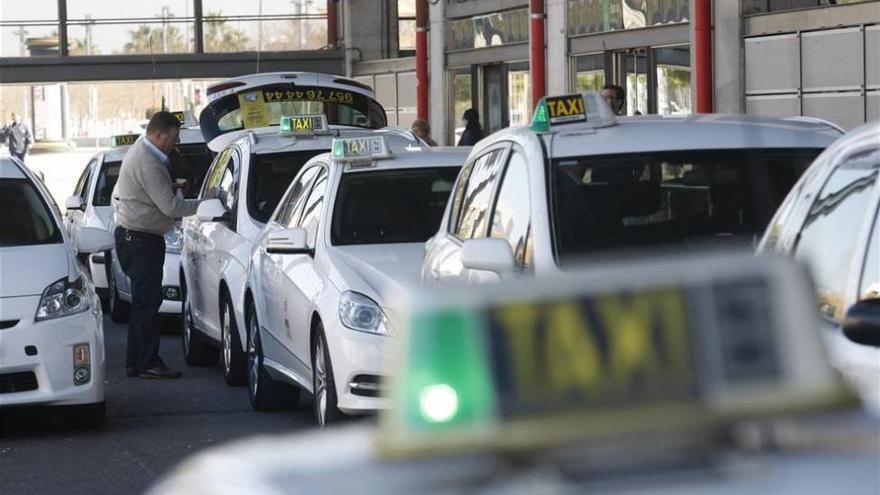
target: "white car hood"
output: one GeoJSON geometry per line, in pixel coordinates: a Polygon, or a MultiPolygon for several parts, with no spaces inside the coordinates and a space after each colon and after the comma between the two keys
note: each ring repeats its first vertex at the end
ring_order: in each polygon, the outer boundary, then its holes
{"type": "Polygon", "coordinates": [[[46,245],[0,248],[0,298],[42,295],[43,291],[52,283],[69,276],[71,267],[68,249],[64,243],[46,245]]]}
{"type": "Polygon", "coordinates": [[[403,243],[397,244],[346,246],[334,247],[327,251],[330,261],[343,280],[334,281],[341,291],[350,290],[364,292],[357,280],[357,277],[382,299],[379,303],[391,308],[399,308],[405,304],[407,295],[419,287],[421,269],[424,253],[424,243],[403,243]]]}

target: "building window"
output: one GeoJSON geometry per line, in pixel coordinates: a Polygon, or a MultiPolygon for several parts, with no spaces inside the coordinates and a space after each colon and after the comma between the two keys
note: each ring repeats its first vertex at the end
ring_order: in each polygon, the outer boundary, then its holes
{"type": "Polygon", "coordinates": [[[529,37],[528,9],[517,9],[509,11],[477,16],[471,18],[452,20],[447,22],[446,50],[460,50],[502,45],[521,42],[527,42],[529,37]]]}
{"type": "Polygon", "coordinates": [[[601,53],[599,54],[592,54],[575,57],[575,88],[577,92],[594,91],[601,91],[605,84],[605,55],[601,53]]]}
{"type": "Polygon", "coordinates": [[[397,0],[398,24],[398,42],[399,56],[406,56],[410,52],[415,51],[416,15],[415,0],[397,0]]]}
{"type": "Polygon", "coordinates": [[[686,114],[691,113],[691,84],[690,51],[689,45],[675,47],[659,48],[655,50],[657,97],[657,114],[686,114]]]}
{"type": "Polygon", "coordinates": [[[591,34],[626,29],[634,29],[678,23],[689,22],[689,0],[569,0],[569,32],[573,35],[591,34]]]}
{"type": "Polygon", "coordinates": [[[848,4],[861,3],[875,0],[741,0],[742,4],[742,11],[743,15],[756,14],[789,10],[813,8],[819,7],[848,4]]]}

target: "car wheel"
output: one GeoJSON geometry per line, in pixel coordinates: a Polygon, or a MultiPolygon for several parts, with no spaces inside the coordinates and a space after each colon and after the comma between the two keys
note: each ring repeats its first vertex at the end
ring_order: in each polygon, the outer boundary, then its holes
{"type": "Polygon", "coordinates": [[[337,422],[344,416],[339,409],[333,372],[322,324],[318,323],[318,327],[315,330],[315,337],[312,346],[312,369],[314,400],[314,416],[319,427],[324,428],[337,422]]]}
{"type": "Polygon", "coordinates": [[[70,406],[66,413],[67,424],[75,428],[90,429],[99,428],[104,424],[106,417],[106,409],[104,401],[99,403],[77,406],[70,406]]]}
{"type": "Polygon", "coordinates": [[[231,301],[227,295],[222,306],[220,318],[221,322],[221,348],[224,377],[227,385],[234,386],[241,386],[246,384],[247,377],[246,372],[247,359],[242,347],[235,319],[231,301]]]}
{"type": "Polygon", "coordinates": [[[192,308],[185,289],[185,284],[181,283],[183,311],[181,318],[181,334],[183,347],[183,351],[185,362],[190,366],[207,366],[216,365],[219,357],[219,349],[209,343],[205,337],[194,327],[192,316],[192,308]]]}
{"type": "Polygon", "coordinates": [[[264,357],[259,327],[259,322],[255,310],[251,304],[248,311],[248,340],[247,363],[248,367],[247,380],[249,400],[253,409],[257,411],[268,411],[295,407],[299,401],[300,389],[275,380],[268,374],[263,364],[264,357]]]}
{"type": "Polygon", "coordinates": [[[108,303],[111,320],[115,323],[126,323],[129,321],[130,311],[130,304],[121,299],[118,290],[115,277],[112,273],[108,275],[108,303]]]}

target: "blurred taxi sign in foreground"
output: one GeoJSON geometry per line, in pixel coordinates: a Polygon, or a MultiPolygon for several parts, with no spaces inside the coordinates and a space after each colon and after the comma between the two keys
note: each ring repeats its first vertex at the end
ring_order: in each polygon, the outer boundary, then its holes
{"type": "Polygon", "coordinates": [[[280,134],[284,136],[305,137],[310,137],[319,134],[325,134],[329,132],[326,115],[322,114],[317,114],[313,115],[291,116],[282,116],[279,123],[280,129],[280,134]]]}
{"type": "Polygon", "coordinates": [[[111,146],[114,147],[129,146],[134,144],[141,135],[139,134],[127,134],[123,135],[116,135],[112,136],[111,141],[111,146]]]}
{"type": "Polygon", "coordinates": [[[576,440],[605,439],[618,435],[707,428],[738,419],[825,407],[850,401],[829,365],[820,342],[811,288],[804,270],[787,258],[746,254],[693,254],[686,257],[610,263],[583,272],[573,271],[561,278],[426,295],[413,310],[394,376],[392,405],[383,418],[378,442],[382,452],[393,456],[452,450],[532,448],[576,440]]]}

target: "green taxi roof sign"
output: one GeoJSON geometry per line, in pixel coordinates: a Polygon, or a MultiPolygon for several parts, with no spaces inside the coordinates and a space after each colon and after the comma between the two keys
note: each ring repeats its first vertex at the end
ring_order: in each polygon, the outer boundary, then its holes
{"type": "Polygon", "coordinates": [[[126,134],[122,135],[116,135],[112,136],[111,141],[111,146],[114,147],[129,146],[134,144],[141,135],[139,134],[126,134]]]}
{"type": "Polygon", "coordinates": [[[535,109],[530,128],[534,133],[547,133],[554,127],[559,125],[588,122],[597,127],[612,125],[616,122],[613,113],[598,93],[592,92],[553,96],[547,96],[541,99],[535,109]]]}
{"type": "Polygon", "coordinates": [[[589,272],[575,272],[550,280],[533,280],[485,291],[474,289],[427,295],[415,303],[408,330],[401,333],[398,364],[393,373],[390,409],[383,413],[378,446],[385,455],[421,455],[437,451],[532,448],[560,442],[662,430],[677,431],[747,417],[838,405],[852,401],[824,358],[807,275],[787,257],[715,254],[650,262],[619,263],[589,272]],[[747,356],[737,351],[745,344],[750,350],[747,356]]]}
{"type": "Polygon", "coordinates": [[[331,148],[331,154],[333,159],[339,161],[347,162],[370,163],[374,160],[390,157],[390,152],[383,136],[370,136],[366,137],[346,138],[338,138],[333,140],[331,148]]]}
{"type": "Polygon", "coordinates": [[[281,116],[279,123],[279,133],[283,136],[299,137],[304,136],[313,136],[319,134],[325,134],[329,132],[326,115],[322,114],[316,114],[312,115],[290,116],[281,116]]]}

